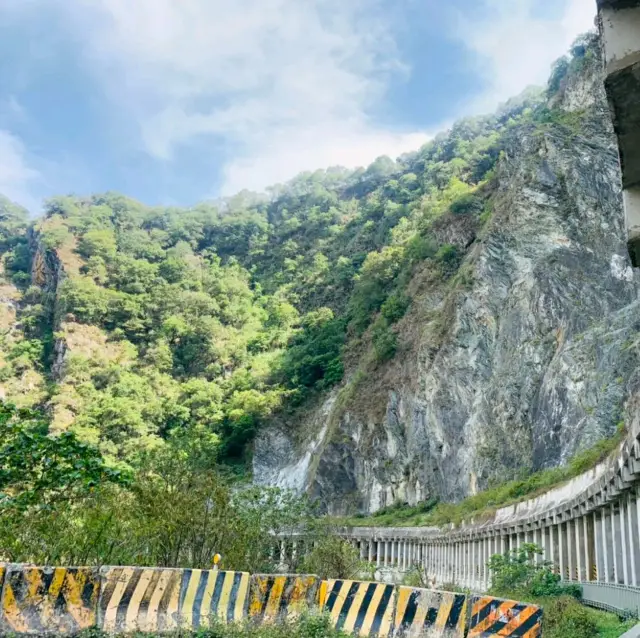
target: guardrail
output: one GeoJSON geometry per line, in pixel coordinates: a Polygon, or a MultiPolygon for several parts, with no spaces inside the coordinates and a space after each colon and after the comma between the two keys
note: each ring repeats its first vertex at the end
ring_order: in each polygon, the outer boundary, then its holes
{"type": "Polygon", "coordinates": [[[587,605],[615,613],[623,617],[634,618],[640,618],[640,588],[636,587],[629,587],[622,585],[601,583],[597,582],[581,582],[583,593],[583,602],[587,605]]]}

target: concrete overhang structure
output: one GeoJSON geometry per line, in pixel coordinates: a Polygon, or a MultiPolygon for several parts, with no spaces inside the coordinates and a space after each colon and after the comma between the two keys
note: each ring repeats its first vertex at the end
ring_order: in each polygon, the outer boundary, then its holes
{"type": "Polygon", "coordinates": [[[634,267],[640,266],[640,0],[597,0],[599,26],[603,42],[605,62],[605,86],[609,101],[619,145],[629,253],[634,267]]]}

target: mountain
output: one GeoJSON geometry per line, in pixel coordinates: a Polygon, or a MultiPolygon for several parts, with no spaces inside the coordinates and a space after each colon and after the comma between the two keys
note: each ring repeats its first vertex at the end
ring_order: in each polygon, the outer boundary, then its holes
{"type": "Polygon", "coordinates": [[[464,119],[417,151],[394,160],[382,156],[366,169],[332,168],[304,174],[263,194],[247,193],[187,209],[150,207],[118,194],[55,197],[46,203],[44,217],[31,223],[25,210],[0,199],[0,246],[3,267],[0,300],[0,392],[17,405],[44,409],[52,432],[73,431],[80,440],[99,449],[109,465],[134,467],[143,453],[174,437],[185,438],[196,452],[213,455],[259,482],[309,491],[331,512],[372,511],[396,501],[456,500],[500,480],[565,462],[572,454],[614,434],[624,418],[624,404],[635,388],[638,283],[626,255],[617,153],[602,85],[600,51],[595,35],[578,39],[569,56],[556,63],[546,92],[531,89],[490,116],[464,119]]]}

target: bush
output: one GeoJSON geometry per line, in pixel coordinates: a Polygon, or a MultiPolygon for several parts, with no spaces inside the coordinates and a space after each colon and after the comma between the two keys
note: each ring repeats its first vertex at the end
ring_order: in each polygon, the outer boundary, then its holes
{"type": "Polygon", "coordinates": [[[512,550],[504,555],[493,555],[490,559],[488,565],[492,575],[492,593],[497,596],[510,598],[517,597],[534,597],[567,595],[577,599],[581,597],[581,588],[575,585],[567,586],[562,585],[560,576],[552,571],[552,563],[538,559],[543,555],[543,550],[537,545],[530,543],[525,543],[520,548],[512,550]]]}
{"type": "Polygon", "coordinates": [[[444,276],[450,276],[456,272],[462,260],[463,256],[462,252],[456,245],[446,244],[441,246],[435,256],[436,261],[441,265],[442,271],[444,276]]]}
{"type": "Polygon", "coordinates": [[[484,208],[484,202],[482,198],[476,195],[470,194],[462,197],[452,203],[450,207],[451,214],[460,215],[479,214],[483,212],[484,208]]]}
{"type": "Polygon", "coordinates": [[[376,361],[380,363],[390,360],[395,356],[398,346],[398,340],[397,335],[388,324],[385,319],[377,321],[372,330],[372,338],[375,356],[376,361]]]}
{"type": "MultiPolygon", "coordinates": [[[[211,627],[197,631],[177,630],[171,634],[162,633],[163,636],[186,638],[189,636],[195,638],[346,638],[346,634],[341,631],[333,629],[330,617],[325,614],[309,613],[296,620],[289,620],[273,625],[267,625],[259,626],[249,622],[233,625],[227,625],[214,620],[211,627]]],[[[97,629],[90,629],[79,634],[79,638],[107,638],[107,634],[97,629]]],[[[134,638],[154,638],[160,634],[135,633],[134,638]]]]}
{"type": "Polygon", "coordinates": [[[304,560],[303,567],[304,572],[316,574],[322,578],[356,579],[364,572],[370,571],[371,567],[369,563],[361,560],[358,550],[338,536],[326,533],[304,560]]]}
{"type": "Polygon", "coordinates": [[[544,605],[544,630],[545,638],[594,638],[599,635],[598,626],[593,613],[582,605],[571,596],[563,596],[544,605]]]}
{"type": "Polygon", "coordinates": [[[408,296],[398,293],[394,293],[384,302],[381,308],[382,316],[390,323],[394,323],[400,320],[405,314],[409,306],[411,301],[408,296]]]}

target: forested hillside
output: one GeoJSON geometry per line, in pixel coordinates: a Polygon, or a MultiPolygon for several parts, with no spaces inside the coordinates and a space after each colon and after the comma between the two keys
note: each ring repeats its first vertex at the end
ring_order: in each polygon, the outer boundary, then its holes
{"type": "MultiPolygon", "coordinates": [[[[332,445],[352,435],[336,429],[338,420],[363,404],[384,414],[391,389],[389,378],[403,382],[394,369],[421,340],[421,327],[429,325],[428,353],[419,355],[420,365],[426,369],[445,346],[459,306],[477,281],[479,245],[492,251],[500,241],[503,222],[495,219],[496,203],[504,205],[504,178],[530,140],[585,140],[593,130],[602,137],[603,108],[567,107],[568,88],[597,73],[600,62],[595,36],[584,36],[555,67],[546,91],[533,89],[503,106],[495,115],[464,119],[417,151],[395,161],[383,156],[366,169],[332,168],[304,174],[263,194],[244,192],[225,200],[203,203],[188,209],[148,206],[118,194],[55,197],[46,202],[43,216],[31,222],[26,211],[6,200],[0,201],[0,234],[3,270],[0,351],[0,380],[3,397],[21,408],[36,409],[52,434],[67,433],[101,455],[107,469],[134,473],[148,455],[162,453],[168,442],[195,458],[215,459],[245,476],[250,468],[256,435],[264,432],[257,465],[262,482],[285,484],[278,449],[264,444],[274,423],[305,448],[309,418],[329,396],[333,411],[317,429],[331,427],[332,445]],[[265,454],[273,463],[278,479],[265,470],[265,454]]],[[[417,491],[391,490],[387,499],[458,498],[486,484],[491,476],[480,474],[450,488],[428,480],[417,491]]],[[[627,303],[633,288],[623,275],[621,288],[602,294],[604,309],[609,293],[627,303]]],[[[349,509],[374,509],[386,503],[378,497],[343,503],[349,509]]],[[[533,464],[531,456],[508,463],[507,479],[533,464]]],[[[291,486],[318,491],[306,466],[304,483],[291,486]]],[[[620,415],[616,415],[593,439],[611,434],[620,415]]],[[[452,407],[448,425],[462,430],[463,421],[452,407]]],[[[337,467],[336,482],[344,478],[342,461],[330,462],[327,471],[337,467]]],[[[359,490],[349,475],[344,482],[346,494],[359,490]]],[[[549,186],[570,192],[561,175],[549,186]]],[[[537,465],[561,462],[563,451],[537,465]]],[[[389,446],[378,438],[372,456],[389,446]]],[[[389,469],[396,461],[382,455],[379,462],[389,469]]],[[[614,151],[608,149],[605,160],[613,165],[614,151]]],[[[502,280],[489,295],[509,286],[502,280]]]]}
{"type": "Polygon", "coordinates": [[[360,347],[361,334],[373,323],[371,338],[376,362],[393,357],[397,345],[393,326],[412,302],[405,288],[416,266],[428,267],[438,279],[454,277],[466,247],[446,243],[446,225],[489,219],[493,170],[512,128],[550,115],[533,110],[538,96],[534,92],[505,107],[498,115],[462,121],[419,151],[395,162],[384,156],[365,170],[328,169],[302,175],[264,196],[246,192],[225,201],[201,204],[191,209],[152,208],[118,194],[56,197],[46,202],[44,217],[28,228],[26,212],[4,201],[3,218],[5,280],[20,289],[5,306],[5,325],[12,325],[11,314],[15,308],[19,324],[2,338],[4,396],[24,406],[43,406],[51,413],[53,431],[70,429],[113,459],[128,460],[175,430],[198,431],[218,437],[224,456],[241,456],[259,425],[274,412],[304,402],[309,394],[338,383],[343,378],[345,347],[360,347]]]}

